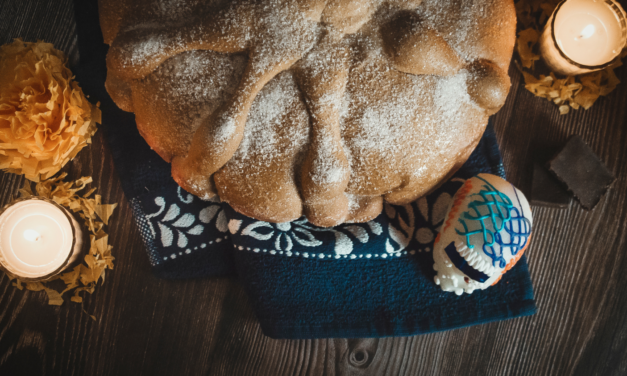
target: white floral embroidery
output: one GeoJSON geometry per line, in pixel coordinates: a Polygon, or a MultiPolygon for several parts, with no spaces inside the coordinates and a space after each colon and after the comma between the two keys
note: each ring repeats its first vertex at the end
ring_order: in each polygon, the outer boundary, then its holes
{"type": "MultiPolygon", "coordinates": [[[[217,230],[227,235],[225,239],[232,235],[249,236],[257,240],[270,243],[265,247],[249,249],[257,253],[268,253],[274,255],[299,256],[307,258],[332,258],[339,259],[380,258],[397,257],[408,254],[415,254],[415,250],[409,250],[410,243],[414,238],[420,245],[432,243],[452,200],[450,193],[443,192],[433,201],[422,198],[412,204],[401,206],[385,205],[384,211],[389,219],[383,254],[373,253],[353,254],[356,244],[366,244],[384,233],[383,225],[375,220],[361,224],[347,224],[332,228],[317,228],[303,219],[292,222],[274,224],[262,221],[254,221],[247,224],[241,219],[228,219],[218,199],[210,200],[197,216],[184,212],[186,207],[194,201],[195,197],[179,189],[177,193],[178,201],[170,204],[162,197],[157,197],[153,200],[159,209],[154,213],[146,215],[148,226],[154,238],[159,240],[164,247],[176,246],[187,254],[190,236],[202,235],[207,225],[213,222],[217,230]],[[333,253],[316,253],[315,248],[320,246],[334,238],[333,253]],[[306,247],[311,247],[313,252],[301,252],[293,250],[297,244],[306,247]],[[428,225],[417,228],[417,223],[428,225]],[[415,215],[422,216],[418,220],[415,215]]],[[[429,247],[421,250],[430,251],[429,247]]],[[[219,237],[215,242],[223,240],[219,237]]]]}
{"type": "MultiPolygon", "coordinates": [[[[227,220],[226,216],[219,203],[214,200],[211,204],[200,211],[198,218],[201,223],[195,223],[197,218],[192,213],[183,213],[181,216],[181,209],[177,203],[173,203],[168,206],[164,197],[159,196],[155,198],[154,202],[160,208],[157,212],[146,215],[148,226],[154,238],[157,239],[157,232],[152,222],[155,221],[160,234],[159,238],[163,247],[169,247],[173,245],[176,238],[176,246],[180,248],[186,248],[189,242],[188,235],[196,236],[201,235],[204,231],[206,224],[210,223],[213,218],[216,218],[215,226],[221,232],[228,232],[227,220]],[[166,212],[162,219],[156,220],[164,211],[166,212]]],[[[194,200],[194,196],[183,192],[179,186],[177,191],[177,195],[180,201],[185,204],[191,204],[194,200]]]]}
{"type": "Polygon", "coordinates": [[[359,226],[352,225],[350,226],[346,226],[345,229],[355,236],[360,243],[367,243],[369,239],[368,231],[364,228],[359,226]]]}
{"type": "MultiPolygon", "coordinates": [[[[272,224],[261,221],[256,221],[251,223],[242,230],[241,235],[250,236],[258,240],[266,241],[274,238],[274,246],[277,251],[291,252],[294,242],[307,247],[317,247],[324,243],[315,237],[313,233],[332,233],[335,239],[334,250],[335,255],[342,256],[351,254],[354,247],[353,240],[346,234],[350,234],[362,243],[367,243],[370,238],[367,229],[364,225],[355,225],[341,226],[334,228],[319,228],[309,225],[305,218],[291,223],[284,223],[272,224]]],[[[383,234],[383,229],[381,225],[373,220],[366,224],[374,236],[383,234]]],[[[233,223],[233,228],[236,230],[230,232],[235,235],[241,223],[233,223]]],[[[309,253],[304,253],[302,257],[308,257],[309,253]]]]}
{"type": "Polygon", "coordinates": [[[422,244],[427,244],[434,240],[434,234],[432,230],[426,227],[424,227],[417,230],[416,233],[415,237],[418,242],[422,244]]]}
{"type": "Polygon", "coordinates": [[[381,235],[383,231],[383,229],[381,225],[377,222],[373,220],[368,222],[367,223],[367,224],[370,228],[374,235],[381,235]]]}
{"type": "Polygon", "coordinates": [[[185,203],[187,204],[191,204],[193,202],[194,198],[194,196],[188,193],[185,199],[182,194],[183,191],[181,187],[177,187],[177,194],[180,200],[185,203]]]}
{"type": "Polygon", "coordinates": [[[274,235],[274,231],[270,231],[269,233],[263,234],[254,230],[260,228],[272,228],[272,225],[266,222],[262,221],[256,221],[245,227],[242,231],[242,235],[250,236],[258,240],[268,240],[274,235]]]}
{"type": "MultiPolygon", "coordinates": [[[[171,204],[164,217],[157,224],[161,234],[161,242],[164,247],[168,247],[172,245],[174,241],[174,232],[177,236],[177,245],[180,249],[186,247],[188,243],[188,239],[184,231],[191,235],[200,235],[203,231],[203,226],[192,226],[195,220],[194,216],[190,214],[184,214],[179,217],[180,209],[177,204],[171,204]],[[167,224],[167,222],[171,222],[174,221],[173,223],[167,224]]],[[[154,202],[161,207],[158,212],[148,216],[149,218],[153,218],[159,215],[164,209],[166,205],[165,200],[161,197],[157,197],[154,202]]],[[[154,227],[150,223],[150,228],[156,238],[154,227]]]]}
{"type": "Polygon", "coordinates": [[[353,243],[351,239],[340,231],[334,231],[336,239],[334,250],[337,255],[347,255],[352,253],[353,247],[353,243]]]}
{"type": "MultiPolygon", "coordinates": [[[[437,198],[431,208],[431,213],[429,213],[429,209],[427,201],[424,197],[418,200],[417,205],[421,214],[425,220],[427,222],[431,223],[436,233],[439,231],[452,200],[452,196],[448,192],[443,192],[437,198]]],[[[428,244],[435,239],[435,233],[430,227],[422,227],[415,232],[415,239],[421,244],[428,244]]]]}
{"type": "MultiPolygon", "coordinates": [[[[335,239],[334,251],[337,256],[343,256],[350,255],[352,253],[354,245],[353,241],[344,231],[354,236],[360,243],[366,243],[370,238],[367,229],[362,225],[356,225],[340,226],[333,228],[326,229],[312,228],[310,229],[314,231],[326,231],[334,233],[335,239]]],[[[370,228],[373,235],[377,236],[383,234],[383,229],[381,225],[373,219],[365,224],[370,228]]]]}
{"type": "Polygon", "coordinates": [[[399,207],[405,210],[409,223],[404,220],[403,217],[392,205],[386,204],[385,209],[386,215],[391,219],[398,218],[398,222],[401,229],[397,229],[390,221],[388,228],[390,237],[386,241],[386,252],[393,254],[400,252],[407,248],[412,237],[413,237],[415,230],[415,221],[414,212],[412,206],[408,204],[399,207]],[[394,246],[390,240],[394,241],[398,246],[398,248],[394,246]]]}
{"type": "Polygon", "coordinates": [[[232,234],[236,234],[240,227],[241,227],[242,221],[243,220],[239,220],[231,219],[228,224],[229,232],[232,234]]]}
{"type": "Polygon", "coordinates": [[[217,215],[215,226],[221,232],[228,232],[228,225],[226,215],[222,209],[220,205],[215,204],[207,207],[201,210],[199,214],[199,220],[204,223],[209,223],[217,215]]]}
{"type": "Polygon", "coordinates": [[[321,246],[323,242],[315,238],[311,232],[309,227],[304,225],[305,220],[273,224],[262,221],[256,221],[250,224],[243,229],[241,235],[250,236],[258,240],[266,241],[274,238],[274,246],[276,250],[288,252],[292,251],[294,241],[303,246],[312,247],[321,246]],[[262,229],[267,229],[264,231],[259,231],[262,229]]]}

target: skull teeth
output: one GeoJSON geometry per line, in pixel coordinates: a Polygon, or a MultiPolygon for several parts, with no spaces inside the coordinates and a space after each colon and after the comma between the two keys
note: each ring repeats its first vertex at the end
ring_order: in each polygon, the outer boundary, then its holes
{"type": "Polygon", "coordinates": [[[476,269],[480,271],[481,272],[483,272],[484,266],[485,268],[485,264],[483,260],[479,260],[476,265],[476,269]]]}
{"type": "Polygon", "coordinates": [[[491,276],[496,272],[495,268],[491,265],[489,261],[484,260],[479,253],[468,247],[462,242],[457,242],[455,245],[458,250],[458,253],[465,259],[468,264],[479,271],[487,274],[491,276]]]}

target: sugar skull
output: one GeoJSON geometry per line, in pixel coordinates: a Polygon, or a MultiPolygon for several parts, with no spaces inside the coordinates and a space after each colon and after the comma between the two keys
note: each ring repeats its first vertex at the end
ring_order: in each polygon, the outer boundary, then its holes
{"type": "Polygon", "coordinates": [[[437,236],[434,247],[434,268],[437,273],[433,281],[445,291],[454,291],[458,296],[464,292],[471,293],[477,289],[484,289],[497,283],[503,274],[513,267],[523,254],[530,241],[532,216],[528,202],[522,192],[508,182],[497,176],[488,174],[479,174],[465,182],[455,195],[439,235],[437,236]]]}

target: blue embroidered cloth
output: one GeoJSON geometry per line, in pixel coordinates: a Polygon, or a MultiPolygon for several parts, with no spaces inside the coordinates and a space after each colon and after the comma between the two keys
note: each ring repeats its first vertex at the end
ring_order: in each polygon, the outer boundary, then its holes
{"type": "Polygon", "coordinates": [[[443,292],[434,282],[432,250],[433,242],[452,196],[465,179],[482,172],[505,176],[492,125],[488,127],[480,143],[466,164],[434,193],[406,206],[386,205],[383,214],[368,223],[343,225],[329,229],[313,226],[303,219],[288,223],[272,224],[245,217],[223,203],[203,201],[183,191],[170,177],[170,166],[148,147],[137,131],[133,114],[122,112],[110,99],[104,87],[106,75],[105,59],[107,46],[103,44],[98,22],[97,1],[75,1],[77,18],[80,65],[74,68],[79,82],[92,101],[100,101],[103,117],[101,129],[107,141],[126,196],[131,204],[155,275],[165,278],[190,278],[233,275],[242,280],[265,335],[276,338],[372,337],[412,335],[450,329],[532,314],[536,311],[525,257],[494,287],[462,296],[443,292]]]}

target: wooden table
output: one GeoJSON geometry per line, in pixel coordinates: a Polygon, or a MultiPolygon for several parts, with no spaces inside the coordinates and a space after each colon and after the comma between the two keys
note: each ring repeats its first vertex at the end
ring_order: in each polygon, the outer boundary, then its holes
{"type": "MultiPolygon", "coordinates": [[[[342,374],[375,375],[627,375],[627,155],[627,67],[616,72],[624,82],[609,97],[600,99],[592,108],[560,116],[554,105],[530,95],[521,84],[521,75],[513,65],[510,70],[513,85],[507,103],[497,116],[497,132],[509,179],[526,193],[530,191],[533,157],[563,144],[570,134],[581,134],[618,179],[594,210],[586,211],[573,201],[567,210],[534,207],[534,239],[527,253],[539,312],[534,316],[415,337],[376,339],[276,340],[263,336],[242,287],[232,279],[210,279],[175,281],[157,279],[151,274],[149,263],[101,132],[97,133],[92,144],[64,169],[72,178],[91,175],[104,201],[121,203],[109,229],[117,263],[114,271],[108,273],[106,283],[85,299],[84,309],[98,317],[95,323],[76,304],[67,302],[61,307],[47,305],[46,294],[16,290],[6,276],[0,276],[0,375],[294,375],[342,374]],[[361,367],[352,365],[350,353],[365,353],[369,360],[361,367]]],[[[68,54],[72,65],[79,61],[72,0],[0,0],[0,44],[19,36],[28,41],[44,39],[68,54]]],[[[0,173],[0,204],[8,203],[24,180],[18,175],[0,173]]]]}

